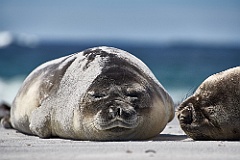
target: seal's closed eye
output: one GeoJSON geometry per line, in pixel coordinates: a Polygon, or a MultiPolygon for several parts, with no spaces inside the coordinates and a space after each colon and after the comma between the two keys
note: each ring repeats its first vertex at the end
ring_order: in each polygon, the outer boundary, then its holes
{"type": "Polygon", "coordinates": [[[93,98],[98,99],[106,98],[107,96],[107,94],[103,92],[97,92],[91,91],[87,93],[93,98]]]}
{"type": "Polygon", "coordinates": [[[128,92],[127,91],[126,96],[130,97],[134,99],[138,99],[139,98],[141,93],[134,91],[130,91],[132,92],[128,92]]]}
{"type": "Polygon", "coordinates": [[[133,86],[126,88],[125,92],[126,96],[131,97],[141,98],[140,97],[141,95],[145,93],[145,89],[140,85],[138,84],[134,84],[133,86]]]}

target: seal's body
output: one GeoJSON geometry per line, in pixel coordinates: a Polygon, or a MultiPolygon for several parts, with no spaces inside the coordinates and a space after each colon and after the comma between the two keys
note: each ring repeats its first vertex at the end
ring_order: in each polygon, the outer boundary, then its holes
{"type": "Polygon", "coordinates": [[[146,65],[141,61],[127,52],[115,48],[107,47],[99,47],[89,49],[79,53],[74,54],[48,62],[38,67],[27,77],[14,100],[11,110],[11,123],[13,127],[22,132],[35,135],[44,138],[55,136],[66,138],[85,140],[134,140],[147,139],[156,136],[163,130],[167,123],[173,119],[174,115],[174,105],[171,98],[146,65]]]}
{"type": "Polygon", "coordinates": [[[219,73],[213,75],[207,78],[198,88],[193,95],[188,98],[179,106],[178,111],[178,117],[181,126],[188,136],[196,140],[240,140],[240,67],[235,67],[219,73]]]}

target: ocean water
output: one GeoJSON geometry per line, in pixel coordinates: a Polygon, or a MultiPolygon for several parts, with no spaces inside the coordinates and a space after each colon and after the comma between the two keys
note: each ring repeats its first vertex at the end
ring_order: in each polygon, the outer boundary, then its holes
{"type": "Polygon", "coordinates": [[[177,43],[167,44],[136,43],[129,43],[116,41],[96,42],[67,42],[45,41],[33,46],[14,44],[0,48],[0,101],[4,101],[11,103],[25,77],[35,68],[44,62],[70,54],[81,51],[88,48],[105,45],[122,49],[131,53],[147,64],[160,82],[170,94],[174,100],[175,103],[179,103],[188,96],[192,94],[202,81],[212,74],[222,71],[226,69],[240,65],[240,47],[234,46],[211,45],[183,43],[179,44],[177,43]]]}

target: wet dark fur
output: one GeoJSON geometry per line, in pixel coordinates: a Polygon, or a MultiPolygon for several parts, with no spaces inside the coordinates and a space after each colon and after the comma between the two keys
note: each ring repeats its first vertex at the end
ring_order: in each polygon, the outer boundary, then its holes
{"type": "Polygon", "coordinates": [[[182,129],[183,129],[188,136],[196,140],[240,140],[240,76],[240,66],[238,69],[232,70],[232,72],[221,73],[214,75],[214,81],[206,81],[202,83],[195,93],[180,104],[177,115],[182,129]]]}
{"type": "Polygon", "coordinates": [[[9,123],[10,113],[10,105],[9,105],[6,103],[2,102],[1,104],[0,102],[0,115],[1,125],[6,128],[12,128],[11,124],[9,123]]]}

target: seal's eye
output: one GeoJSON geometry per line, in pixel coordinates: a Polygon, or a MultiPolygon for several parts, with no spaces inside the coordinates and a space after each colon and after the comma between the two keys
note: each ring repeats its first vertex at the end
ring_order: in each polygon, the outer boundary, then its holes
{"type": "Polygon", "coordinates": [[[145,87],[143,87],[138,84],[134,84],[133,86],[129,87],[128,86],[125,90],[125,95],[133,100],[140,99],[141,99],[142,95],[147,92],[145,90],[144,88],[145,87]]]}
{"type": "Polygon", "coordinates": [[[100,93],[96,93],[98,94],[94,94],[93,97],[96,98],[102,98],[106,96],[107,95],[100,93]]]}
{"type": "Polygon", "coordinates": [[[89,95],[95,99],[99,99],[103,98],[107,96],[105,93],[101,92],[96,92],[92,91],[87,93],[89,94],[89,95]]]}
{"type": "Polygon", "coordinates": [[[137,98],[139,97],[139,93],[135,91],[131,91],[131,92],[126,93],[126,96],[130,97],[137,98]]]}
{"type": "Polygon", "coordinates": [[[140,93],[136,91],[129,91],[131,92],[127,92],[126,95],[128,98],[132,103],[136,103],[139,102],[141,94],[142,93],[140,93]]]}

